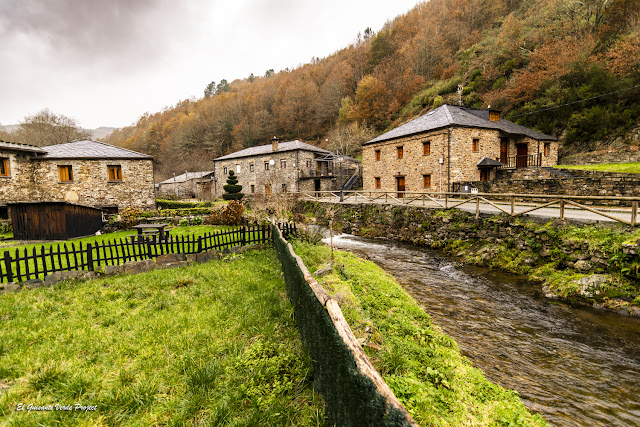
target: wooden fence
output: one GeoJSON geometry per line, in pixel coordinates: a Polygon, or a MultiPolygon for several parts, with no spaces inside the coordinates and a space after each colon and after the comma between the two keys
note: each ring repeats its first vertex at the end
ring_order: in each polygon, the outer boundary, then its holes
{"type": "MultiPolygon", "coordinates": [[[[209,233],[199,236],[175,236],[161,241],[157,236],[117,239],[92,243],[65,243],[48,247],[17,249],[13,255],[10,251],[5,251],[0,257],[0,283],[11,282],[20,282],[32,279],[41,279],[50,274],[60,271],[83,270],[94,271],[96,267],[107,265],[120,265],[130,261],[137,261],[154,258],[166,254],[193,254],[211,250],[221,250],[226,247],[243,246],[253,244],[268,244],[272,241],[270,224],[246,226],[209,233]]],[[[278,225],[284,235],[297,234],[296,224],[283,223],[278,225]]]]}
{"type": "MultiPolygon", "coordinates": [[[[550,207],[539,215],[552,218],[580,220],[586,218],[582,211],[592,214],[594,220],[602,220],[602,218],[633,226],[640,225],[638,218],[638,209],[640,205],[640,197],[588,196],[580,196],[541,194],[486,193],[459,193],[447,192],[437,193],[402,191],[368,191],[359,190],[355,191],[344,192],[342,198],[343,202],[409,205],[438,209],[465,208],[473,210],[477,216],[483,211],[487,213],[502,213],[513,217],[520,216],[550,207]],[[620,204],[628,204],[614,208],[596,205],[603,201],[614,201],[620,204]],[[592,203],[591,207],[585,204],[592,203]]],[[[340,191],[297,192],[302,199],[335,203],[341,203],[340,191]]]]}

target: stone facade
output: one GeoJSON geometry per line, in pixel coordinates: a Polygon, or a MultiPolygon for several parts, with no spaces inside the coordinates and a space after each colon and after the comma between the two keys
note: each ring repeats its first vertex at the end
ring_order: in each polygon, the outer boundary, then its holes
{"type": "Polygon", "coordinates": [[[13,150],[6,143],[0,149],[0,158],[9,159],[9,175],[0,177],[0,204],[16,202],[60,201],[100,208],[109,208],[121,210],[126,208],[155,209],[155,202],[152,158],[129,159],[125,158],[103,159],[76,159],[69,158],[49,159],[30,152],[13,150]],[[71,166],[72,179],[63,183],[60,178],[59,166],[71,166]],[[108,166],[119,166],[120,179],[110,179],[108,166]]]}
{"type": "MultiPolygon", "coordinates": [[[[467,181],[462,183],[475,188],[481,193],[538,194],[550,194],[576,196],[631,197],[640,197],[640,174],[611,173],[595,171],[582,171],[566,169],[552,169],[526,168],[509,171],[500,171],[498,179],[493,181],[467,181]]],[[[600,205],[625,206],[631,205],[628,201],[602,200],[592,201],[586,200],[582,202],[589,205],[596,204],[600,205]]]]}
{"type": "Polygon", "coordinates": [[[560,159],[560,163],[564,165],[587,165],[604,164],[631,163],[640,162],[640,146],[630,146],[623,150],[604,150],[565,156],[560,159]]]}
{"type": "MultiPolygon", "coordinates": [[[[518,145],[526,145],[528,155],[542,154],[542,166],[552,166],[557,163],[558,153],[558,143],[549,141],[539,141],[526,136],[514,137],[506,137],[499,130],[453,126],[446,129],[441,129],[365,145],[363,149],[363,186],[365,191],[375,190],[396,191],[399,177],[403,177],[405,182],[405,191],[418,192],[430,192],[451,191],[451,184],[466,181],[480,181],[481,171],[477,165],[484,157],[500,161],[501,138],[508,138],[507,157],[516,156],[518,145]],[[399,147],[402,147],[402,158],[399,158],[399,147]],[[545,156],[544,144],[549,143],[545,156]],[[424,146],[426,142],[430,146],[427,151],[424,146]],[[375,185],[379,177],[379,188],[375,185]],[[376,153],[379,150],[379,161],[376,153]]],[[[486,179],[493,180],[496,176],[496,169],[488,169],[486,179]]]]}
{"type": "Polygon", "coordinates": [[[272,194],[305,191],[328,191],[336,188],[336,178],[333,173],[331,162],[327,160],[318,160],[330,152],[296,141],[291,141],[274,145],[254,147],[258,153],[251,155],[252,148],[238,152],[239,156],[229,155],[214,160],[214,173],[215,179],[212,191],[219,198],[224,192],[224,187],[229,171],[233,170],[238,179],[238,184],[243,186],[242,192],[246,195],[257,194],[272,194]],[[290,149],[288,144],[298,142],[302,148],[290,149]],[[242,155],[245,151],[248,155],[242,155]]]}

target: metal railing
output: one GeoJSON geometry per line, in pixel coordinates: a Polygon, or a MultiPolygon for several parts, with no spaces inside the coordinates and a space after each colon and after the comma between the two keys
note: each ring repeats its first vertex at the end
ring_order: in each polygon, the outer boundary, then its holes
{"type": "Polygon", "coordinates": [[[509,157],[503,162],[504,166],[497,167],[500,169],[508,169],[530,167],[540,167],[542,164],[542,153],[537,154],[527,155],[518,155],[509,157]]]}
{"type": "MultiPolygon", "coordinates": [[[[482,210],[489,213],[503,213],[512,217],[522,216],[541,209],[552,208],[558,210],[551,212],[547,210],[545,216],[562,220],[569,219],[582,219],[573,213],[577,211],[586,211],[594,214],[596,218],[602,217],[625,224],[633,226],[638,226],[638,205],[640,201],[640,197],[609,197],[533,194],[493,193],[472,193],[468,194],[447,192],[437,193],[401,191],[359,191],[343,191],[343,200],[347,203],[368,203],[395,204],[440,209],[463,208],[474,211],[477,219],[482,210]],[[596,202],[605,200],[615,201],[627,205],[615,208],[599,206],[586,206],[585,202],[596,202]],[[573,212],[567,215],[569,209],[573,212]]],[[[313,192],[299,192],[300,197],[309,200],[338,203],[340,199],[340,191],[315,191],[313,192]]]]}

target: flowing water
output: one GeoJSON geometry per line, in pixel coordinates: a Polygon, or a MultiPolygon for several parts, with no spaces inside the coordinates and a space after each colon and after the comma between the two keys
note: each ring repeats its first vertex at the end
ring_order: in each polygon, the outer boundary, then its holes
{"type": "Polygon", "coordinates": [[[431,250],[407,244],[341,235],[334,238],[334,246],[366,256],[396,278],[445,332],[456,340],[462,353],[492,381],[517,391],[526,406],[542,415],[552,426],[640,426],[640,320],[586,308],[575,308],[545,299],[539,287],[523,279],[488,269],[461,265],[452,258],[431,250]]]}

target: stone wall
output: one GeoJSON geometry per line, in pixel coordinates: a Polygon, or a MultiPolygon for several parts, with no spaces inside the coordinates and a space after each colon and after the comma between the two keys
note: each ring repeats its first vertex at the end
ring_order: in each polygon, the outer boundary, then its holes
{"type": "Polygon", "coordinates": [[[106,207],[117,207],[121,210],[131,207],[142,209],[155,209],[155,198],[152,160],[128,160],[124,159],[112,160],[54,160],[39,159],[17,154],[10,154],[11,176],[0,178],[0,203],[43,201],[61,201],[101,208],[106,207]],[[73,180],[69,182],[60,182],[58,165],[67,165],[72,167],[73,180]],[[109,181],[108,165],[121,165],[122,181],[109,181]]]}
{"type": "Polygon", "coordinates": [[[568,156],[563,156],[560,160],[560,164],[567,165],[586,165],[605,164],[628,163],[633,163],[640,162],[640,146],[631,146],[626,149],[617,151],[615,150],[603,150],[586,153],[582,153],[568,156]]]}
{"type": "MultiPolygon", "coordinates": [[[[471,181],[463,183],[476,188],[482,193],[503,193],[584,196],[627,197],[640,197],[640,174],[633,174],[611,173],[592,171],[580,171],[564,169],[555,169],[525,168],[508,171],[499,171],[499,179],[492,181],[471,181]]],[[[629,202],[598,200],[583,202],[587,204],[614,205],[630,206],[629,202]]]]}
{"type": "MultiPolygon", "coordinates": [[[[502,136],[498,130],[466,127],[451,127],[450,131],[446,129],[408,136],[392,140],[375,143],[363,147],[363,186],[365,191],[397,191],[397,177],[405,177],[405,191],[426,191],[439,192],[441,180],[443,192],[448,190],[449,178],[451,183],[480,180],[480,171],[476,165],[485,157],[496,160],[500,158],[500,140],[502,136]],[[423,143],[429,142],[430,152],[425,155],[423,143]],[[430,186],[425,186],[424,175],[430,175],[430,186]],[[477,151],[473,151],[473,139],[478,139],[477,151]],[[402,147],[403,157],[398,159],[398,147],[402,147]],[[380,188],[376,188],[376,178],[380,178],[380,188]],[[379,149],[381,159],[376,161],[376,153],[379,149]],[[443,159],[442,167],[438,160],[443,159]]],[[[509,138],[507,158],[517,155],[517,144],[526,144],[529,156],[544,152],[544,142],[525,137],[509,138]]],[[[552,166],[557,163],[558,153],[558,142],[551,142],[548,155],[542,157],[542,166],[552,166]]],[[[488,179],[495,179],[495,171],[491,169],[488,179]]]]}
{"type": "Polygon", "coordinates": [[[4,176],[0,177],[0,205],[12,201],[27,201],[33,199],[36,186],[36,182],[32,173],[31,153],[26,153],[7,151],[0,151],[0,157],[9,158],[9,176],[4,176]]]}

